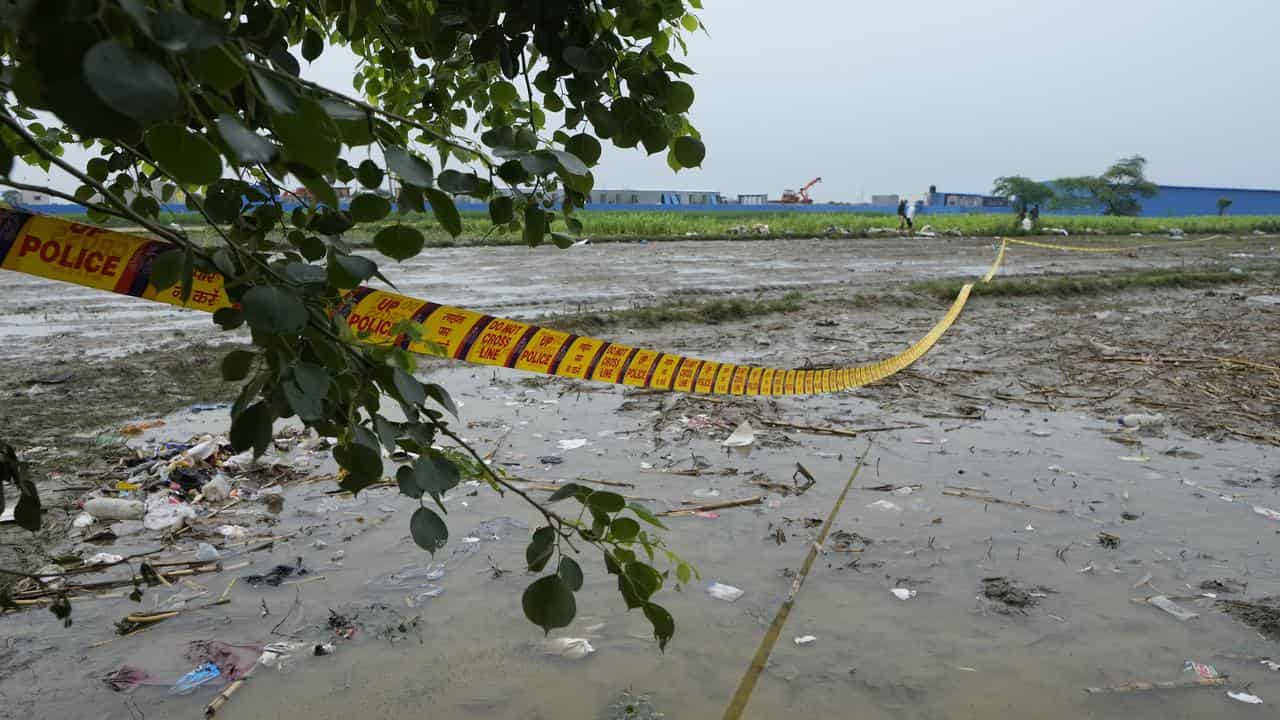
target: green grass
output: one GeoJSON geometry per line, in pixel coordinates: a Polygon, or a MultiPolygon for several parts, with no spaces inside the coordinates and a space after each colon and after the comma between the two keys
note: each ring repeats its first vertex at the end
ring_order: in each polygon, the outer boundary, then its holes
{"type": "MultiPolygon", "coordinates": [[[[1241,283],[1259,279],[1265,273],[1258,273],[1195,269],[1155,269],[1150,270],[1052,276],[1029,278],[997,278],[991,283],[975,285],[971,295],[989,297],[1023,297],[1032,296],[1065,297],[1101,294],[1136,289],[1193,289],[1241,283]]],[[[904,286],[909,291],[945,300],[952,299],[969,279],[942,279],[909,283],[904,286]]]]}
{"type": "Polygon", "coordinates": [[[743,320],[759,316],[796,311],[805,306],[805,298],[801,293],[793,291],[775,298],[746,298],[740,297],[722,298],[700,302],[681,299],[669,302],[602,312],[592,312],[557,316],[546,324],[556,328],[588,333],[619,325],[631,328],[656,328],[678,323],[716,324],[743,320]]]}
{"type": "MultiPolygon", "coordinates": [[[[584,223],[584,235],[598,242],[635,240],[768,239],[783,237],[873,237],[873,228],[896,228],[897,218],[886,214],[855,212],[733,211],[698,212],[678,210],[660,211],[581,210],[576,216],[584,223]],[[768,226],[765,233],[751,232],[756,225],[768,226]]],[[[1173,218],[1146,218],[1043,215],[1041,227],[1065,227],[1073,236],[1089,233],[1124,235],[1136,232],[1159,235],[1175,227],[1192,234],[1245,234],[1253,231],[1280,232],[1280,216],[1204,216],[1173,218]]],[[[453,239],[427,214],[409,213],[402,221],[423,231],[431,247],[468,244],[511,245],[522,243],[519,233],[493,230],[485,212],[467,211],[462,213],[463,229],[461,236],[453,239]]],[[[968,236],[1023,235],[1011,214],[933,215],[924,214],[917,217],[917,229],[929,224],[938,232],[957,230],[968,236]]],[[[366,244],[385,222],[363,225],[348,232],[348,241],[357,245],[366,244]]],[[[188,212],[161,218],[193,229],[201,225],[200,217],[188,212]]],[[[564,231],[562,222],[554,229],[564,231]]]]}

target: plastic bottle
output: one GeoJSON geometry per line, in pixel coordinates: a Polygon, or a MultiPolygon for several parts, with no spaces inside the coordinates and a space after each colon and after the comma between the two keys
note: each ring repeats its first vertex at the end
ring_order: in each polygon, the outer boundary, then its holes
{"type": "Polygon", "coordinates": [[[84,511],[96,518],[112,520],[133,520],[140,519],[145,515],[146,509],[144,503],[140,501],[98,497],[87,500],[84,505],[84,511]]]}
{"type": "Polygon", "coordinates": [[[1164,423],[1164,416],[1160,414],[1131,413],[1125,415],[1120,418],[1120,424],[1126,427],[1134,428],[1160,425],[1164,423]]]}

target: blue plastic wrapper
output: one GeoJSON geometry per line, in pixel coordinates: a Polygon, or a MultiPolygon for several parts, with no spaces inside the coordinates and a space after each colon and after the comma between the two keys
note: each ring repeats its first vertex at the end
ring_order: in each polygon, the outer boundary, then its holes
{"type": "Polygon", "coordinates": [[[169,691],[169,695],[183,695],[188,694],[203,685],[220,676],[221,672],[217,666],[210,662],[199,666],[185,675],[176,682],[169,691]]]}

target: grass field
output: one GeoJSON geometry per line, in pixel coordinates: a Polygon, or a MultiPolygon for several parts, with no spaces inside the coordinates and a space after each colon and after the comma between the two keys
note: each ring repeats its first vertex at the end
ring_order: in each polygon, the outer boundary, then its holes
{"type": "MultiPolygon", "coordinates": [[[[657,211],[583,210],[576,215],[584,223],[584,236],[599,241],[702,239],[766,239],[783,237],[868,236],[887,229],[896,230],[897,218],[889,214],[849,212],[725,211],[701,212],[676,210],[657,211]]],[[[1041,220],[1041,228],[1060,227],[1075,235],[1091,233],[1114,235],[1166,233],[1174,227],[1191,234],[1240,234],[1255,231],[1280,232],[1280,216],[1202,216],[1169,218],[1044,215],[1041,220]]],[[[520,234],[494,230],[484,212],[463,211],[463,234],[455,240],[442,230],[428,214],[410,213],[401,220],[423,231],[432,246],[479,244],[505,245],[521,243],[520,234]]],[[[1023,235],[1011,214],[933,215],[925,214],[916,217],[917,230],[930,225],[936,232],[957,231],[967,236],[1023,235]]],[[[348,233],[348,240],[357,246],[366,242],[386,221],[359,226],[348,233]]],[[[201,224],[198,215],[185,213],[161,218],[197,230],[201,224]]],[[[564,231],[562,222],[554,229],[564,231]]]]}

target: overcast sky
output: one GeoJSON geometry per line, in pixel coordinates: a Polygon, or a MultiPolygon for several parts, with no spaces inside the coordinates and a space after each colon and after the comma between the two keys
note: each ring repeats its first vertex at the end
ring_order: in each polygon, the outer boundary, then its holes
{"type": "MultiPolygon", "coordinates": [[[[1280,3],[1273,0],[912,0],[902,3],[849,0],[705,0],[701,15],[711,34],[692,37],[689,59],[697,98],[691,113],[709,150],[702,170],[671,173],[662,154],[646,158],[642,150],[609,150],[597,172],[597,188],[674,188],[777,195],[818,175],[824,180],[812,193],[818,201],[861,201],[876,193],[920,194],[932,183],[942,190],[985,192],[999,174],[1022,174],[1042,179],[1099,172],[1118,157],[1138,153],[1147,156],[1152,179],[1168,184],[1280,188],[1280,95],[1274,84],[1280,60],[1273,33],[1280,24],[1280,3]]],[[[351,92],[351,55],[330,50],[303,74],[337,90],[351,92]]]]}

